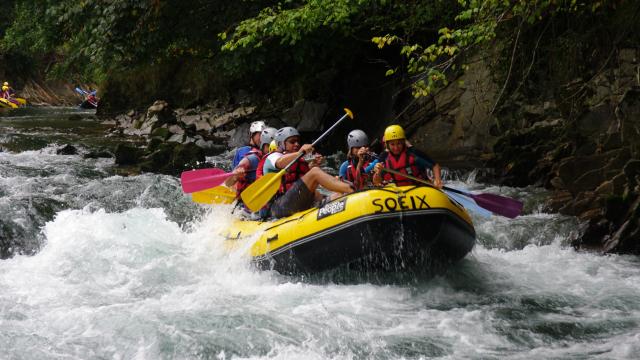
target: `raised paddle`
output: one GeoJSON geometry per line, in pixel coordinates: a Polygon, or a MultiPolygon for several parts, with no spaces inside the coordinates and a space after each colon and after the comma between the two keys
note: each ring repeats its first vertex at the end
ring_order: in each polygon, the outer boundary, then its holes
{"type": "Polygon", "coordinates": [[[236,193],[231,189],[225,186],[218,186],[213,188],[200,191],[192,193],[192,201],[203,204],[228,204],[233,202],[236,198],[236,193]]]}
{"type": "MultiPolygon", "coordinates": [[[[515,218],[521,214],[523,207],[523,203],[517,200],[498,195],[485,193],[481,194],[474,194],[456,189],[443,186],[443,189],[472,198],[479,206],[492,212],[492,213],[507,217],[508,218],[515,218]]],[[[426,185],[433,186],[430,182],[387,168],[382,168],[382,171],[384,171],[401,176],[426,185]]]]}
{"type": "MultiPolygon", "coordinates": [[[[241,198],[245,206],[253,212],[257,211],[263,207],[276,193],[280,186],[281,179],[285,174],[288,169],[302,157],[306,154],[301,153],[284,168],[277,173],[270,173],[266,174],[254,182],[241,193],[241,198]]],[[[345,114],[339,119],[327,130],[316,139],[311,145],[314,146],[318,143],[346,118],[348,117],[353,119],[353,114],[348,108],[344,108],[345,114]]]]}
{"type": "Polygon", "coordinates": [[[212,188],[223,184],[226,179],[233,175],[233,172],[228,173],[221,169],[215,168],[209,168],[205,169],[201,169],[185,171],[181,174],[181,184],[184,193],[192,193],[212,188]]]}

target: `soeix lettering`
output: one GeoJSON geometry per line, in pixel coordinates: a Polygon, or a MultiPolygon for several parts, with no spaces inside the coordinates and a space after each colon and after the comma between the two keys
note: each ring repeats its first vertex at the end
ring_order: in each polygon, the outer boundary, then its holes
{"type": "Polygon", "coordinates": [[[385,211],[392,212],[396,211],[409,210],[426,209],[430,208],[426,200],[426,196],[414,195],[402,197],[396,198],[389,198],[383,199],[377,198],[372,200],[372,205],[376,207],[375,213],[380,213],[385,211]]]}

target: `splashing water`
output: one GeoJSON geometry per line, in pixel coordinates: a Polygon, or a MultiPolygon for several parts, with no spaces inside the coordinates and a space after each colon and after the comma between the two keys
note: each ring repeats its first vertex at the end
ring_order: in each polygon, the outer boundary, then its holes
{"type": "Polygon", "coordinates": [[[635,359],[640,349],[640,259],[629,256],[604,256],[576,252],[568,246],[579,226],[577,219],[541,212],[542,190],[489,187],[466,179],[451,185],[481,192],[492,192],[524,199],[526,214],[512,221],[473,211],[479,243],[470,255],[441,277],[417,279],[409,284],[337,284],[290,277],[254,270],[247,255],[251,239],[229,254],[219,233],[230,224],[230,206],[208,208],[195,205],[180,193],[177,179],[160,175],[114,176],[110,171],[112,160],[83,159],[79,156],[60,156],[46,146],[42,149],[0,154],[0,221],[12,229],[23,229],[22,236],[39,245],[31,256],[19,255],[0,261],[0,357],[10,359],[389,359],[463,358],[494,359],[567,358],[635,359]]]}

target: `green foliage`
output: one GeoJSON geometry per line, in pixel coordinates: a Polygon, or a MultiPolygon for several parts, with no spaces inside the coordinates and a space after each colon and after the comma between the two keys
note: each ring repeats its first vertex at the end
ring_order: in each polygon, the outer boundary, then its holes
{"type": "MultiPolygon", "coordinates": [[[[620,2],[613,0],[586,1],[574,0],[373,0],[188,0],[11,0],[3,4],[6,11],[0,14],[0,20],[12,25],[0,28],[0,52],[20,55],[12,58],[29,58],[44,62],[49,76],[92,82],[102,82],[119,74],[131,74],[134,68],[173,69],[175,64],[207,64],[201,73],[250,84],[258,78],[265,82],[294,83],[311,74],[333,71],[340,74],[348,74],[363,63],[381,64],[381,73],[412,82],[414,96],[425,96],[448,84],[453,73],[466,70],[465,58],[471,51],[494,41],[501,31],[508,36],[524,26],[532,26],[560,14],[582,14],[602,11],[620,2]]],[[[172,77],[161,75],[162,83],[172,77]]],[[[163,88],[160,93],[171,93],[163,88]]]]}
{"type": "Polygon", "coordinates": [[[45,57],[53,63],[48,74],[56,77],[81,76],[95,81],[106,78],[108,73],[121,72],[140,65],[176,61],[185,58],[210,58],[214,56],[219,45],[217,34],[247,14],[255,13],[263,5],[261,1],[240,1],[236,2],[197,0],[187,2],[175,0],[160,1],[116,0],[91,1],[86,0],[15,0],[15,12],[12,17],[12,22],[0,42],[1,49],[7,52],[21,52],[34,57],[45,57]]]}
{"type": "MultiPolygon", "coordinates": [[[[498,29],[506,27],[511,29],[520,28],[525,24],[531,26],[548,18],[560,14],[571,13],[579,16],[586,13],[599,11],[609,7],[615,7],[617,1],[611,1],[544,0],[459,0],[460,10],[453,23],[439,28],[437,41],[424,43],[416,43],[404,38],[392,34],[371,38],[380,49],[393,44],[402,44],[400,53],[408,59],[406,67],[407,73],[413,77],[413,93],[415,97],[426,96],[449,84],[448,75],[458,67],[464,71],[467,67],[462,56],[481,45],[487,44],[495,39],[498,29]]],[[[396,71],[387,71],[388,76],[396,71]]]]}

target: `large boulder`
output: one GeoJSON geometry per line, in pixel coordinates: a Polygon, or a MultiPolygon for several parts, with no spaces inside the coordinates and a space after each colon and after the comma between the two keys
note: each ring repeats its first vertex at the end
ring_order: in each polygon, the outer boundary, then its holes
{"type": "Polygon", "coordinates": [[[137,163],[141,155],[141,150],[133,146],[124,143],[120,143],[114,148],[115,163],[119,165],[133,165],[137,163]]]}
{"type": "Polygon", "coordinates": [[[174,175],[178,175],[185,170],[196,167],[199,162],[205,162],[204,150],[193,143],[184,144],[168,142],[154,146],[155,150],[143,158],[140,164],[140,170],[147,172],[153,172],[174,175]]]}
{"type": "Polygon", "coordinates": [[[323,121],[328,109],[328,105],[323,103],[319,103],[302,99],[297,101],[292,107],[284,111],[282,118],[287,125],[295,127],[302,132],[309,132],[322,130],[323,121]]]}

